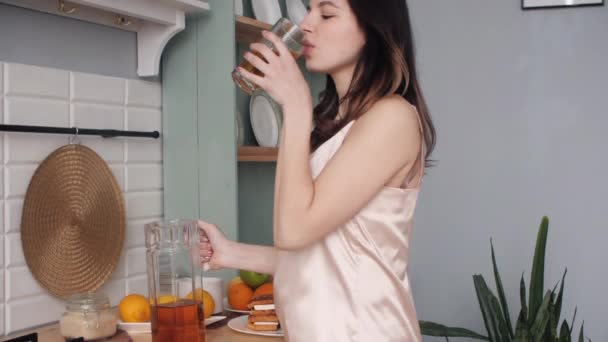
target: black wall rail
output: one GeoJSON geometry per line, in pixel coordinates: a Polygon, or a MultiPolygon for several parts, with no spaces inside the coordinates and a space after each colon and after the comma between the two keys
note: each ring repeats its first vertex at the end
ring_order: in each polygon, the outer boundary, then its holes
{"type": "Polygon", "coordinates": [[[160,133],[157,131],[148,132],[134,131],[128,131],[109,129],[92,129],[72,127],[60,127],[38,126],[10,125],[0,124],[0,131],[13,132],[36,133],[61,134],[67,134],[76,136],[85,135],[92,135],[101,136],[105,138],[114,137],[137,137],[152,138],[156,139],[160,137],[160,133]]]}

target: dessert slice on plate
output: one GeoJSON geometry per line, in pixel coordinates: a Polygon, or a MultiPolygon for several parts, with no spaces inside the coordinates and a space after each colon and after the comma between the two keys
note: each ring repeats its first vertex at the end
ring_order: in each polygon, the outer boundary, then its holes
{"type": "Polygon", "coordinates": [[[249,329],[257,331],[277,331],[280,327],[280,323],[276,314],[274,301],[272,294],[255,296],[248,305],[250,312],[247,323],[249,329]]]}

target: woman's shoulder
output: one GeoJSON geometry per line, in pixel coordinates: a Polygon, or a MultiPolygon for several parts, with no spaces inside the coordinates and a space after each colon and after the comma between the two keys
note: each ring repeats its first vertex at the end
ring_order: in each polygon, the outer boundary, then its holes
{"type": "Polygon", "coordinates": [[[417,118],[417,111],[415,107],[409,102],[401,96],[396,94],[392,94],[381,98],[374,103],[369,109],[368,113],[377,113],[381,112],[391,116],[403,117],[404,116],[417,118]]]}
{"type": "Polygon", "coordinates": [[[373,106],[364,114],[352,124],[344,140],[346,144],[350,143],[357,148],[369,149],[369,145],[371,141],[386,153],[401,161],[401,166],[409,163],[417,157],[419,152],[422,138],[418,116],[416,109],[404,99],[398,96],[388,96],[375,102],[373,106]]]}
{"type": "Polygon", "coordinates": [[[373,130],[379,129],[383,131],[387,130],[390,131],[396,129],[402,133],[410,131],[419,131],[419,122],[418,113],[415,107],[402,97],[398,95],[390,95],[379,99],[354,123],[353,130],[367,130],[366,128],[373,130]]]}

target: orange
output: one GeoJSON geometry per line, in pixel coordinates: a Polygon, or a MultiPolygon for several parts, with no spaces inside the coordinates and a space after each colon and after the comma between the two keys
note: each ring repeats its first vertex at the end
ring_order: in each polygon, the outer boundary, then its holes
{"type": "Polygon", "coordinates": [[[228,284],[226,288],[227,293],[231,287],[236,284],[241,283],[243,283],[242,278],[241,280],[240,276],[235,276],[237,277],[232,278],[228,284]]]}
{"type": "MultiPolygon", "coordinates": [[[[157,303],[158,305],[175,303],[177,301],[177,297],[176,297],[172,295],[162,295],[157,298],[157,303]]],[[[150,304],[153,305],[155,305],[151,297],[150,300],[150,304]]]]}
{"type": "Polygon", "coordinates": [[[150,320],[150,306],[149,302],[147,298],[141,295],[137,294],[131,294],[124,297],[120,302],[118,307],[121,320],[124,322],[146,322],[150,320]]]}
{"type": "Polygon", "coordinates": [[[253,297],[264,295],[273,295],[273,284],[271,283],[265,283],[257,288],[254,292],[253,297]]]}
{"type": "Polygon", "coordinates": [[[253,290],[249,286],[244,283],[239,283],[230,287],[227,295],[229,304],[233,309],[240,310],[248,310],[247,305],[251,300],[253,296],[253,290]]]}
{"type": "Polygon", "coordinates": [[[194,297],[192,291],[185,297],[191,300],[195,298],[197,301],[201,301],[203,304],[204,319],[209,318],[212,314],[215,308],[215,302],[213,298],[210,293],[197,287],[194,292],[194,297]]]}

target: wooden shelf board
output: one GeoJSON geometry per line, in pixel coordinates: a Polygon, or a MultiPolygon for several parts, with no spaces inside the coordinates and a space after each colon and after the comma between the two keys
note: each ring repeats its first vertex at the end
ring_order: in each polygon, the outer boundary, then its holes
{"type": "Polygon", "coordinates": [[[238,149],[238,162],[276,162],[278,153],[278,149],[274,148],[268,148],[256,146],[240,146],[238,149]]]}
{"type": "Polygon", "coordinates": [[[240,43],[252,43],[258,41],[261,37],[261,30],[269,30],[273,27],[270,24],[256,20],[252,18],[235,15],[236,31],[236,41],[240,43]]]}

